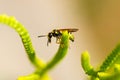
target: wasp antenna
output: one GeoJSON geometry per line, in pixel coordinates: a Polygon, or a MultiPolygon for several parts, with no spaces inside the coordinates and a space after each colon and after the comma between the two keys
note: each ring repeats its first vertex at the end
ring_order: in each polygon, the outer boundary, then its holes
{"type": "Polygon", "coordinates": [[[37,36],[40,37],[46,37],[48,35],[39,35],[41,36],[37,36]]]}

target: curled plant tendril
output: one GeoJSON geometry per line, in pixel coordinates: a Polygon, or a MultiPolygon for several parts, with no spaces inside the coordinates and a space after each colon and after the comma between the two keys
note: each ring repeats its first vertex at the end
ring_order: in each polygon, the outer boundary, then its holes
{"type": "Polygon", "coordinates": [[[41,68],[45,65],[42,60],[39,60],[39,63],[37,59],[39,58],[36,58],[35,51],[32,45],[32,44],[29,33],[28,32],[23,25],[16,20],[13,16],[10,17],[6,15],[0,15],[0,23],[5,24],[9,26],[14,29],[15,29],[15,31],[19,34],[21,38],[26,51],[26,53],[27,53],[30,60],[30,61],[36,66],[34,67],[41,68]]]}
{"type": "Polygon", "coordinates": [[[61,41],[58,51],[57,50],[56,54],[51,60],[46,63],[41,59],[36,56],[36,53],[32,44],[29,33],[28,32],[23,25],[19,22],[12,16],[9,17],[9,16],[2,14],[4,15],[0,15],[0,23],[3,24],[7,25],[12,28],[18,33],[21,38],[23,44],[29,59],[35,67],[36,71],[35,69],[35,72],[27,76],[22,76],[17,79],[20,80],[51,80],[51,79],[46,73],[57,64],[64,58],[67,53],[69,45],[69,39],[74,37],[73,36],[73,35],[70,34],[66,31],[65,30],[62,34],[61,41]]]}
{"type": "Polygon", "coordinates": [[[91,80],[120,80],[120,44],[118,45],[117,45],[115,49],[109,54],[111,55],[108,55],[108,56],[102,64],[99,69],[95,71],[94,69],[93,71],[93,67],[90,65],[89,61],[90,63],[89,56],[88,52],[83,52],[82,57],[81,55],[81,60],[82,66],[84,70],[86,73],[87,74],[90,76],[91,76],[91,80]]]}

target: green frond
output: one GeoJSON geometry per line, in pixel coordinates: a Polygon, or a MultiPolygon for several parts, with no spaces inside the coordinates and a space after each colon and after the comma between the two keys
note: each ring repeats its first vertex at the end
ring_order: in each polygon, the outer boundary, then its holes
{"type": "Polygon", "coordinates": [[[116,47],[110,54],[109,56],[108,54],[108,56],[100,67],[100,70],[98,71],[103,72],[107,70],[111,67],[111,65],[115,63],[117,59],[120,54],[120,45],[116,46],[116,47]]]}

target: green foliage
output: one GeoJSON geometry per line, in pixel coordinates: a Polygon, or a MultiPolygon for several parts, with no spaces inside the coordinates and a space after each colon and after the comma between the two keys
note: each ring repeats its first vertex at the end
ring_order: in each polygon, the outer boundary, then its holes
{"type": "Polygon", "coordinates": [[[51,80],[51,79],[47,74],[47,72],[57,64],[64,58],[67,53],[69,45],[69,39],[70,39],[74,38],[72,34],[71,36],[70,32],[69,34],[68,31],[63,31],[60,44],[58,51],[57,51],[55,56],[48,62],[47,63],[45,62],[41,59],[36,56],[36,53],[32,44],[29,33],[28,32],[23,25],[19,22],[12,16],[8,17],[10,16],[4,15],[0,15],[0,23],[3,24],[7,25],[14,29],[19,35],[20,36],[25,49],[29,59],[31,62],[35,67],[35,72],[32,73],[32,74],[25,76],[18,77],[18,80],[51,80]]]}
{"type": "Polygon", "coordinates": [[[98,70],[93,70],[93,66],[91,66],[89,62],[90,62],[89,57],[89,56],[88,52],[83,52],[81,57],[81,61],[82,65],[83,68],[87,75],[88,74],[90,77],[91,75],[91,80],[120,80],[120,44],[118,45],[117,45],[115,49],[109,54],[111,55],[108,55],[108,56],[102,64],[98,70]]]}
{"type": "MultiPolygon", "coordinates": [[[[69,45],[69,39],[74,39],[74,36],[69,33],[67,32],[69,31],[63,31],[60,44],[58,50],[55,55],[50,61],[46,62],[45,62],[41,59],[37,57],[36,53],[32,44],[29,33],[28,32],[23,25],[19,22],[12,16],[10,17],[6,15],[0,15],[0,23],[3,24],[7,25],[12,28],[18,33],[21,38],[23,44],[26,52],[30,61],[35,67],[35,71],[33,73],[26,76],[22,76],[18,77],[18,80],[51,80],[51,79],[47,73],[47,72],[55,66],[64,58],[67,53],[69,45]]],[[[90,76],[91,78],[91,80],[120,80],[120,75],[119,77],[120,73],[120,44],[118,44],[115,49],[111,52],[102,64],[97,70],[93,68],[93,67],[90,63],[90,57],[88,52],[86,51],[82,53],[81,60],[81,64],[86,74],[90,76]]]]}

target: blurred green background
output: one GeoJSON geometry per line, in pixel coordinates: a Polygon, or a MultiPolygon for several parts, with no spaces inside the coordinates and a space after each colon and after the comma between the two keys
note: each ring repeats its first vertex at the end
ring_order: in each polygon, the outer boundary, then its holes
{"type": "MultiPolygon", "coordinates": [[[[119,0],[0,0],[0,14],[4,14],[4,13],[10,16],[15,16],[17,20],[21,22],[28,30],[31,36],[32,41],[36,51],[37,55],[46,61],[47,61],[52,58],[52,57],[55,53],[57,50],[58,46],[59,45],[55,43],[55,39],[53,39],[51,44],[47,47],[46,42],[47,44],[47,38],[39,38],[36,36],[46,34],[52,30],[58,28],[78,28],[79,32],[73,33],[75,37],[75,42],[73,43],[71,42],[69,50],[67,55],[64,60],[51,71],[49,73],[53,79],[54,80],[86,80],[87,76],[84,72],[81,66],[80,59],[81,52],[88,50],[91,56],[91,61],[92,65],[96,67],[99,66],[106,56],[107,56],[120,40],[120,8],[119,10],[120,4],[119,6],[120,2],[119,0]]],[[[9,28],[4,25],[0,25],[0,37],[1,35],[0,42],[0,80],[16,80],[17,77],[22,75],[26,75],[32,73],[34,70],[33,66],[31,65],[28,59],[23,46],[20,38],[17,33],[13,30],[9,28]]]]}

